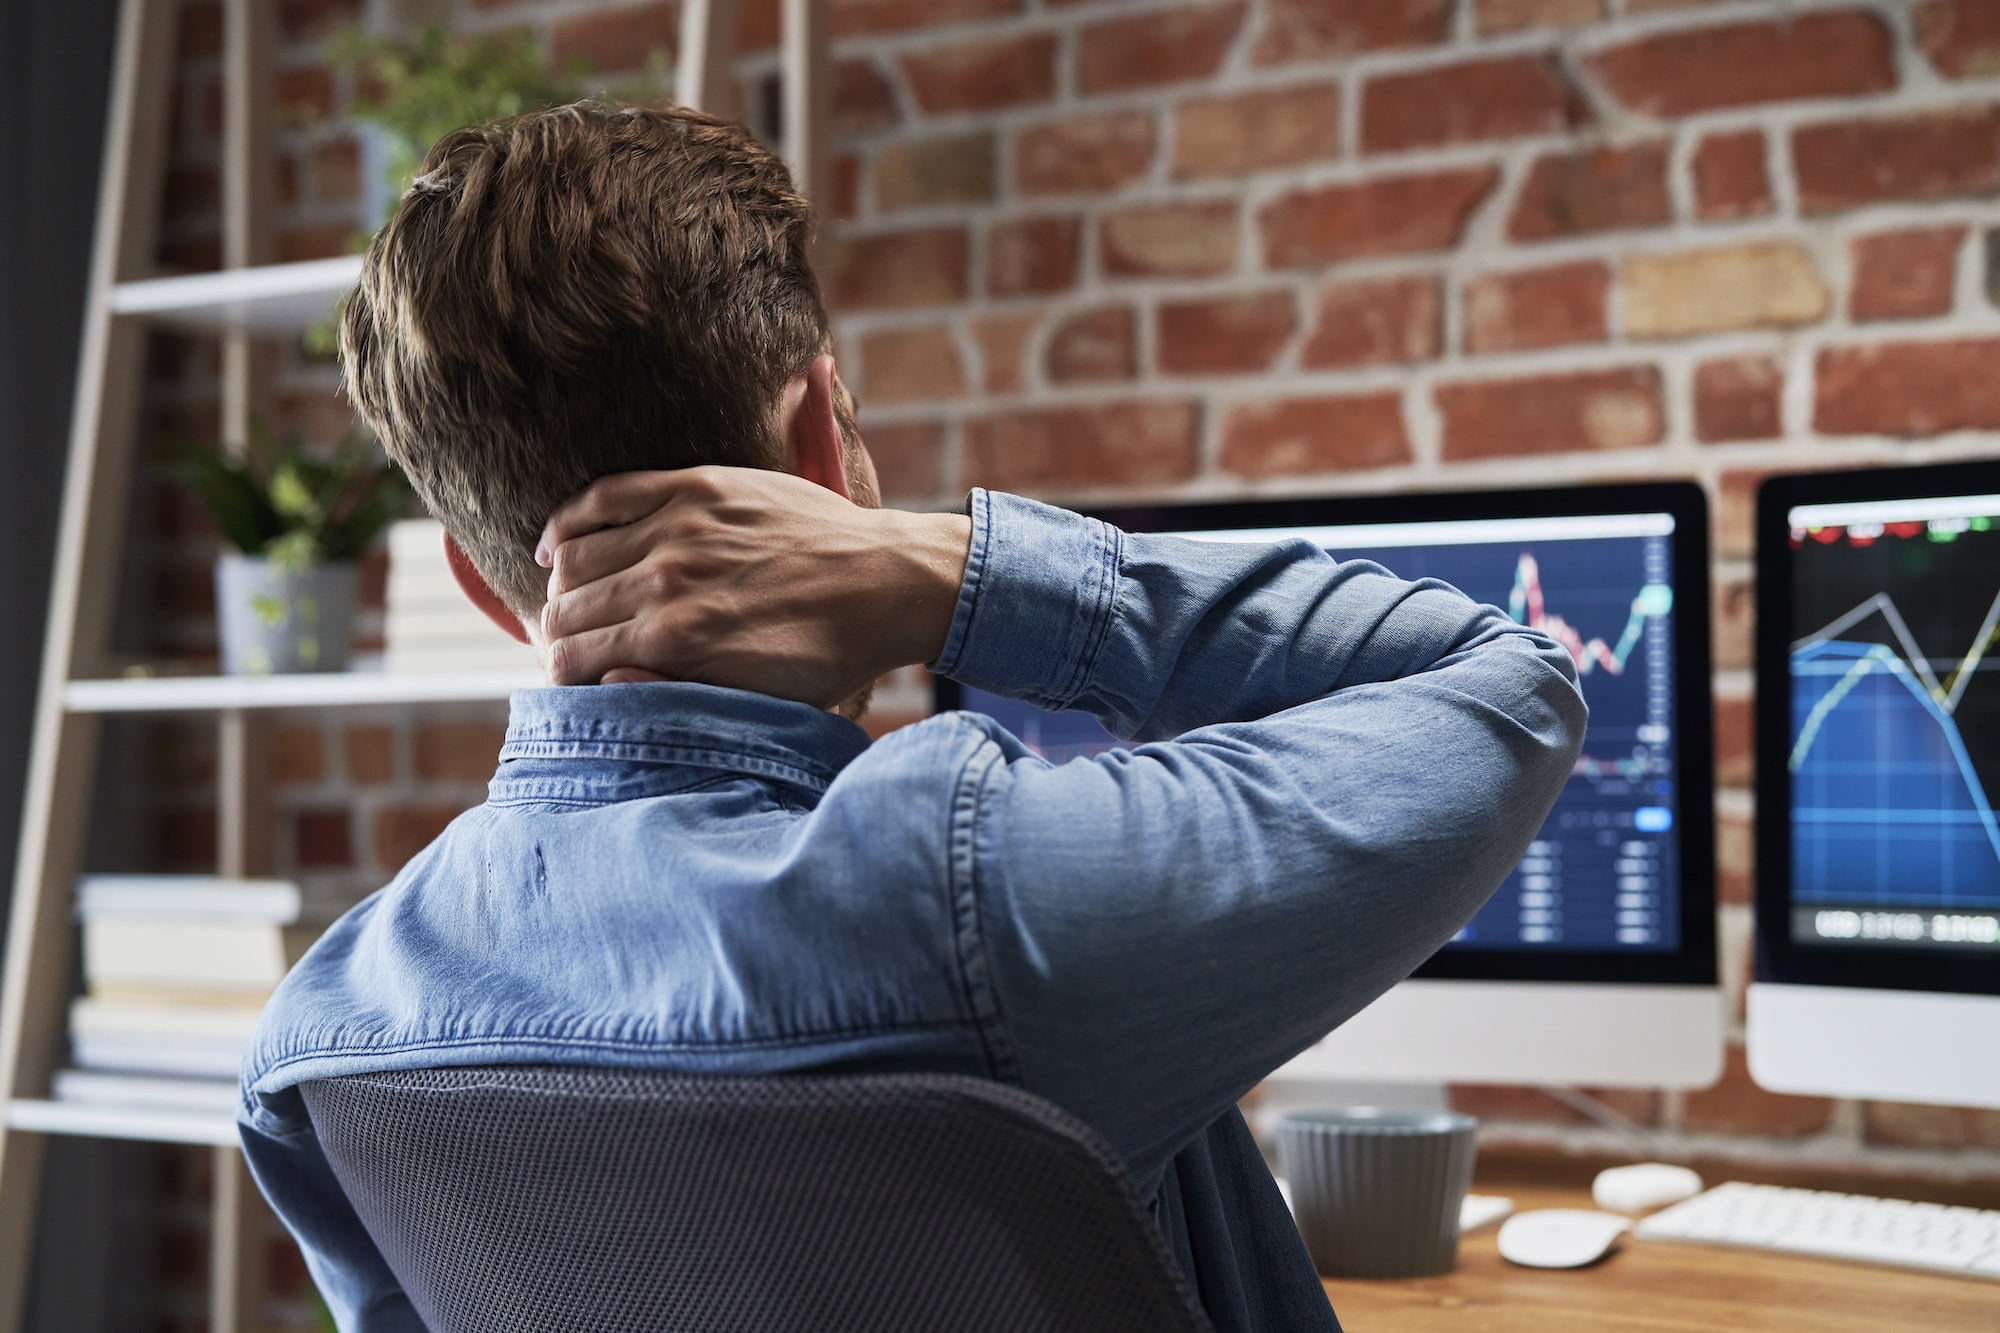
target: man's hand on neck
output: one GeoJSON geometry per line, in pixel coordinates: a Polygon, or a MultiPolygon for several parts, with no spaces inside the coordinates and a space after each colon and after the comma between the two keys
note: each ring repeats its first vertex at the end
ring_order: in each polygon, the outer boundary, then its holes
{"type": "Polygon", "coordinates": [[[832,709],[858,699],[878,677],[902,666],[932,662],[943,649],[962,582],[971,533],[967,516],[863,508],[822,486],[784,472],[704,466],[673,472],[628,473],[602,479],[552,515],[536,557],[551,570],[548,600],[533,634],[553,684],[572,685],[642,679],[687,680],[769,694],[832,709]]]}

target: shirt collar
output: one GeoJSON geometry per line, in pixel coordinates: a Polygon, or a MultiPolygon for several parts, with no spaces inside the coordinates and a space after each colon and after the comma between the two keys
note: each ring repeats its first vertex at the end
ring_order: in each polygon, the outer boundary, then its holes
{"type": "Polygon", "coordinates": [[[683,681],[526,689],[511,695],[509,728],[488,797],[495,802],[547,799],[608,800],[686,785],[663,770],[706,770],[698,780],[707,780],[716,771],[758,776],[820,792],[871,743],[865,731],[847,719],[807,704],[683,681]]]}

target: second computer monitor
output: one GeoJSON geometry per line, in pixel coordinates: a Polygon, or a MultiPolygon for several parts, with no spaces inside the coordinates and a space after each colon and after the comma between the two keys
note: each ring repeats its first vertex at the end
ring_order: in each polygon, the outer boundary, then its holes
{"type": "Polygon", "coordinates": [[[2000,1107],[2000,826],[1992,802],[2000,784],[2000,463],[1773,477],[1760,490],[1758,526],[1759,619],[1757,973],[1748,995],[1748,1057],[1753,1078],[1777,1091],[2000,1107]]]}
{"type": "MultiPolygon", "coordinates": [[[[1370,559],[1407,578],[1439,578],[1557,639],[1575,661],[1591,713],[1583,754],[1554,809],[1513,873],[1461,933],[1416,974],[1287,1068],[1295,1076],[1404,1082],[1440,1080],[1702,1086],[1720,1072],[1723,1022],[1715,969],[1705,501],[1698,486],[1666,484],[1552,490],[1116,509],[1098,515],[1128,531],[1161,532],[1214,541],[1263,542],[1305,537],[1342,559],[1370,559]]],[[[986,712],[1053,762],[1086,756],[1119,743],[1085,714],[1055,713],[940,681],[938,705],[986,712]]]]}

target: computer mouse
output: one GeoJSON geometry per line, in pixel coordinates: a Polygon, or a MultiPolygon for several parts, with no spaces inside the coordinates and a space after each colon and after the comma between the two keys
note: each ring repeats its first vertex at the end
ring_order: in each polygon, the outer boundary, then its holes
{"type": "Polygon", "coordinates": [[[1610,1250],[1617,1237],[1629,1229],[1629,1219],[1611,1213],[1572,1209],[1545,1209],[1518,1213],[1502,1224],[1496,1240],[1502,1257],[1518,1265],[1540,1268],[1575,1268],[1595,1262],[1610,1250]]]}
{"type": "Polygon", "coordinates": [[[1704,1184],[1695,1172],[1686,1167],[1659,1163],[1640,1163],[1605,1170],[1595,1177],[1592,1188],[1593,1201],[1601,1208],[1618,1212],[1635,1213],[1679,1202],[1701,1192],[1704,1184]]]}

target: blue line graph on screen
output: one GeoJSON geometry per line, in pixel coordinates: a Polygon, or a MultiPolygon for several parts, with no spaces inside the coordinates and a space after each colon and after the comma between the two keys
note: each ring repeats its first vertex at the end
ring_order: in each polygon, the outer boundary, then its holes
{"type": "Polygon", "coordinates": [[[2000,638],[2000,595],[1996,597],[1971,645],[1942,678],[1917,644],[1893,599],[1880,592],[1792,647],[1792,822],[1795,895],[1801,901],[1863,905],[2000,907],[2000,825],[1955,716],[1966,690],[2000,638]],[[1885,623],[1893,644],[1838,637],[1876,615],[1885,623]]]}

